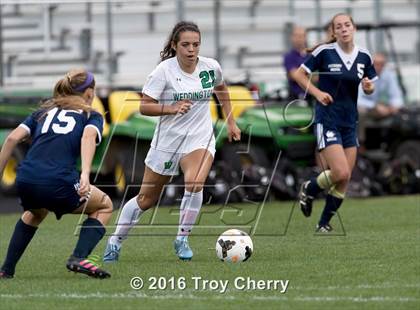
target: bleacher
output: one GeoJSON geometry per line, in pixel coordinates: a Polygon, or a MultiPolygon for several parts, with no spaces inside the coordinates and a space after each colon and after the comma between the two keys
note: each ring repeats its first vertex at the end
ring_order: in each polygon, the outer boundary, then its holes
{"type": "MultiPolygon", "coordinates": [[[[93,1],[89,4],[76,1],[45,1],[45,5],[37,4],[12,5],[6,0],[2,6],[3,40],[3,64],[6,87],[29,86],[37,87],[41,85],[48,87],[71,67],[85,67],[96,74],[99,83],[107,84],[109,71],[108,40],[106,21],[107,7],[105,1],[93,1]]],[[[247,74],[253,76],[267,74],[266,79],[285,79],[282,64],[282,54],[287,48],[287,26],[294,22],[306,26],[316,25],[315,7],[316,1],[294,0],[294,16],[290,15],[289,1],[271,0],[220,0],[221,60],[227,79],[247,74]]],[[[170,0],[142,1],[130,1],[112,1],[112,49],[113,84],[119,86],[140,86],[159,60],[159,53],[170,31],[177,19],[177,2],[170,0]]],[[[184,18],[198,23],[202,31],[202,45],[201,54],[212,57],[216,55],[214,24],[214,0],[184,0],[184,18]]],[[[355,0],[350,2],[345,0],[331,1],[322,0],[322,23],[325,24],[332,15],[350,6],[357,22],[372,21],[374,17],[372,4],[366,1],[355,0]]],[[[384,0],[383,18],[399,20],[416,18],[415,2],[409,0],[384,0]]],[[[410,55],[404,59],[413,62],[416,41],[411,38],[416,37],[415,30],[405,31],[396,30],[396,34],[400,39],[398,49],[403,55],[410,55]]],[[[366,47],[366,37],[361,33],[356,37],[359,44],[366,47]]],[[[316,33],[309,33],[309,44],[315,43],[318,37],[316,33]]]]}

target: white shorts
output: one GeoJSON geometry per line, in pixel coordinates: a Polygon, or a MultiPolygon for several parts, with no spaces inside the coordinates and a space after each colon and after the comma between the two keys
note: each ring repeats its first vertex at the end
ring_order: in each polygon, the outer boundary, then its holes
{"type": "MultiPolygon", "coordinates": [[[[155,149],[151,147],[149,150],[147,155],[145,159],[145,165],[151,169],[154,172],[161,175],[168,175],[172,176],[175,175],[179,175],[179,171],[180,161],[183,157],[190,153],[181,153],[169,152],[155,149]]],[[[215,150],[215,146],[207,148],[211,154],[214,160],[215,150]]],[[[205,149],[205,147],[199,147],[196,149],[205,149]]]]}

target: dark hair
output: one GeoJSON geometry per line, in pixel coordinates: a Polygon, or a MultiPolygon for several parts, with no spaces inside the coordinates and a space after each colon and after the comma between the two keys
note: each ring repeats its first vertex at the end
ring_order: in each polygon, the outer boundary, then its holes
{"type": "Polygon", "coordinates": [[[180,34],[183,32],[190,31],[195,32],[199,34],[201,40],[201,34],[199,29],[197,25],[193,22],[181,21],[176,24],[173,29],[165,45],[163,50],[160,53],[161,62],[162,61],[176,56],[176,52],[172,47],[172,43],[175,43],[175,45],[179,42],[180,38],[180,34]]]}
{"type": "Polygon", "coordinates": [[[58,107],[65,109],[80,109],[86,112],[93,111],[92,107],[86,103],[85,99],[82,96],[85,91],[89,88],[95,89],[95,80],[92,73],[82,69],[76,69],[68,72],[65,77],[59,80],[56,84],[53,91],[53,98],[50,99],[41,103],[40,107],[48,112],[51,108],[58,107]]]}
{"type": "Polygon", "coordinates": [[[333,43],[337,41],[336,37],[334,35],[334,21],[336,17],[341,16],[348,16],[350,20],[354,27],[355,24],[353,19],[349,14],[345,13],[339,13],[335,15],[334,15],[330,22],[328,24],[325,28],[327,32],[331,31],[331,37],[327,39],[327,40],[317,44],[311,48],[307,48],[309,49],[305,50],[309,53],[313,52],[315,49],[324,44],[328,44],[333,43]]]}

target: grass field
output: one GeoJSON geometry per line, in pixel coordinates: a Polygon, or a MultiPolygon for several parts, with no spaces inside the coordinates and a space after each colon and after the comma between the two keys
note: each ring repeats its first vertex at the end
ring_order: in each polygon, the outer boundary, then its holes
{"type": "MultiPolygon", "coordinates": [[[[74,230],[79,220],[78,216],[67,216],[58,223],[52,215],[45,221],[18,266],[15,279],[0,282],[1,309],[132,309],[136,308],[159,309],[255,309],[259,307],[263,309],[420,309],[420,196],[378,198],[365,200],[346,200],[340,211],[341,223],[336,217],[333,223],[335,234],[321,236],[313,233],[323,202],[317,201],[312,218],[305,219],[292,202],[271,202],[262,207],[258,205],[240,205],[228,212],[213,206],[203,208],[200,226],[196,228],[190,242],[195,254],[192,262],[181,262],[175,257],[172,246],[173,237],[176,230],[177,216],[173,208],[161,208],[156,213],[150,212],[144,215],[142,228],[137,228],[125,243],[119,263],[106,267],[112,274],[112,279],[98,280],[67,272],[65,268],[65,262],[76,241],[74,230]],[[214,246],[218,234],[231,227],[238,227],[247,231],[253,231],[254,253],[250,260],[241,264],[231,265],[218,261],[215,255],[214,246]],[[249,277],[256,280],[265,279],[290,280],[286,293],[275,290],[238,290],[233,285],[236,277],[249,277]],[[154,290],[148,289],[150,277],[186,278],[185,290],[178,289],[154,290]],[[230,280],[226,293],[194,289],[194,275],[209,280],[230,280]],[[130,278],[140,276],[146,284],[141,290],[133,290],[130,286],[130,278]]],[[[19,215],[0,215],[0,255],[3,260],[9,238],[19,215]]],[[[104,239],[94,254],[102,255],[105,244],[104,239]]]]}

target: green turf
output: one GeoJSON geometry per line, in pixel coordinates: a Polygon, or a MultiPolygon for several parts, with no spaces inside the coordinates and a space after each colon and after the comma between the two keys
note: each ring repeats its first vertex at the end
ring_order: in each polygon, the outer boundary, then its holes
{"type": "MultiPolygon", "coordinates": [[[[314,228],[323,202],[317,201],[312,218],[305,219],[297,208],[292,212],[292,202],[271,202],[262,207],[258,205],[241,205],[223,211],[216,207],[204,207],[200,222],[201,226],[196,228],[190,242],[195,254],[192,262],[180,262],[174,255],[172,246],[173,236],[176,230],[177,215],[172,208],[162,208],[155,213],[147,212],[142,220],[143,227],[135,230],[134,235],[125,242],[120,262],[108,267],[113,277],[108,280],[97,280],[67,272],[65,268],[65,262],[77,239],[73,233],[78,221],[78,216],[67,216],[57,223],[52,215],[45,221],[18,266],[15,280],[0,282],[1,309],[132,309],[136,308],[159,309],[258,309],[374,309],[420,309],[420,196],[391,197],[363,200],[347,200],[340,211],[343,227],[336,217],[332,224],[335,228],[335,235],[314,235],[314,228]],[[226,264],[217,260],[214,249],[217,234],[230,227],[240,227],[245,230],[254,230],[254,254],[248,262],[235,265],[226,264]],[[130,279],[135,276],[143,277],[148,287],[148,277],[186,277],[186,290],[151,290],[146,288],[136,291],[130,288],[130,279]],[[290,280],[287,292],[283,294],[275,290],[261,291],[255,290],[241,291],[234,288],[234,278],[248,276],[254,279],[273,279],[290,280]],[[192,276],[199,276],[208,280],[230,280],[229,287],[225,294],[214,291],[193,289],[192,276]],[[258,217],[259,221],[255,228],[255,221],[258,217]],[[146,225],[152,221],[153,226],[146,225]]],[[[8,241],[18,215],[0,215],[0,256],[4,257],[8,241]]],[[[103,240],[95,253],[102,254],[105,244],[103,240]]]]}

